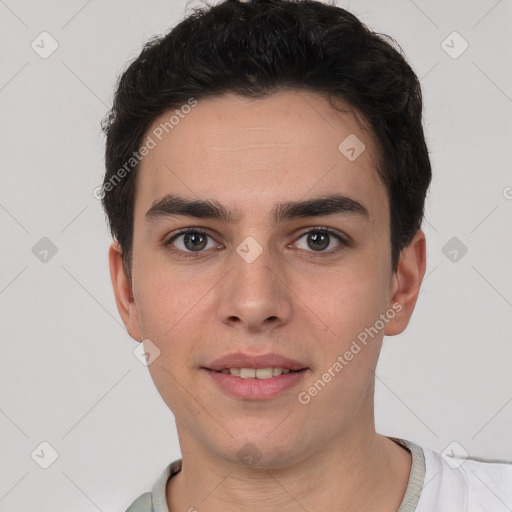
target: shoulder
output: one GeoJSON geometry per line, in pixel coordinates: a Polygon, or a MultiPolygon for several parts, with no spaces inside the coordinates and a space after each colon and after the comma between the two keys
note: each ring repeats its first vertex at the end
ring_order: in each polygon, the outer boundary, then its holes
{"type": "Polygon", "coordinates": [[[512,461],[508,462],[495,462],[469,458],[464,460],[460,468],[465,474],[468,484],[468,500],[470,504],[478,502],[483,504],[485,510],[502,510],[510,511],[512,508],[512,461]]]}
{"type": "Polygon", "coordinates": [[[169,479],[181,470],[182,459],[178,459],[167,465],[161,473],[153,487],[152,491],[146,492],[138,497],[130,506],[125,512],[168,512],[166,493],[166,486],[169,479]]]}
{"type": "Polygon", "coordinates": [[[512,508],[512,461],[492,461],[474,458],[452,457],[428,448],[422,448],[425,459],[425,475],[423,487],[418,504],[417,512],[425,512],[433,510],[464,510],[468,512],[485,512],[491,510],[495,512],[510,512],[512,508]]]}
{"type": "Polygon", "coordinates": [[[151,492],[146,492],[138,497],[129,507],[125,512],[153,512],[152,502],[151,497],[151,492]]]}

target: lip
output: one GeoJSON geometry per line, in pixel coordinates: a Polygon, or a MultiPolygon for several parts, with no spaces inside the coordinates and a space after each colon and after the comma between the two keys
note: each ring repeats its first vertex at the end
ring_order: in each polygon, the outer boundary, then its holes
{"type": "Polygon", "coordinates": [[[209,370],[220,371],[227,368],[252,368],[257,369],[273,367],[278,367],[293,370],[302,370],[307,368],[305,365],[293,359],[274,353],[269,353],[257,355],[245,354],[241,352],[236,352],[225,355],[213,361],[203,368],[209,370]]]}
{"type": "Polygon", "coordinates": [[[218,387],[231,396],[247,400],[261,400],[270,399],[294,387],[298,386],[308,373],[308,369],[284,374],[266,379],[246,379],[223,373],[209,369],[202,368],[209,376],[218,387]]]}

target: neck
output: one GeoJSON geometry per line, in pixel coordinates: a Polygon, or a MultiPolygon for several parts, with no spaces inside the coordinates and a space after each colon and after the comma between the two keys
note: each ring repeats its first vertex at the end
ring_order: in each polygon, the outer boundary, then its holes
{"type": "Polygon", "coordinates": [[[183,458],[182,470],[167,483],[167,500],[170,512],[195,509],[199,512],[206,509],[210,512],[229,512],[243,510],[247,512],[292,512],[308,510],[327,510],[396,512],[406,491],[412,460],[409,451],[387,438],[376,433],[374,428],[371,433],[360,431],[340,438],[335,438],[313,450],[311,454],[292,461],[278,463],[274,460],[267,463],[260,461],[257,467],[246,466],[229,461],[206,449],[185,430],[177,426],[183,458]]]}

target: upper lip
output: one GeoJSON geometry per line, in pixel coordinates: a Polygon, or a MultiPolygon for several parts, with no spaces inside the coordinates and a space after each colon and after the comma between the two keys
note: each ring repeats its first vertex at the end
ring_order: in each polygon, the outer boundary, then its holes
{"type": "Polygon", "coordinates": [[[208,364],[206,368],[217,371],[232,368],[252,368],[257,369],[273,367],[278,367],[293,370],[300,370],[307,367],[303,364],[290,358],[274,353],[269,353],[258,355],[245,354],[241,352],[236,352],[225,355],[208,364]]]}

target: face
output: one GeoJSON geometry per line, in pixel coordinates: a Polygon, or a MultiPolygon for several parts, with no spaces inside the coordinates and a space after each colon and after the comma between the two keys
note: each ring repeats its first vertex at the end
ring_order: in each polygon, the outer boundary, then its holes
{"type": "MultiPolygon", "coordinates": [[[[133,283],[129,292],[115,243],[111,249],[111,270],[118,307],[131,336],[138,341],[148,339],[161,353],[148,367],[160,395],[175,415],[183,454],[189,445],[234,463],[249,449],[262,466],[297,461],[344,437],[363,435],[372,427],[374,373],[384,333],[394,335],[405,328],[417,295],[404,287],[414,269],[401,280],[391,269],[390,223],[388,196],[375,168],[376,157],[368,129],[353,112],[339,113],[325,97],[309,92],[285,91],[257,101],[232,95],[202,100],[160,140],[151,134],[173,114],[161,115],[147,132],[157,143],[144,158],[138,175],[134,214],[133,283]],[[296,360],[304,370],[253,382],[208,370],[217,358],[239,352],[251,357],[272,353],[296,360]],[[185,216],[176,203],[161,201],[168,193],[187,201],[210,201],[228,215],[221,218],[211,208],[189,209],[185,216]],[[349,136],[358,138],[366,147],[359,156],[338,146],[349,136]],[[301,202],[321,200],[309,209],[301,202]],[[194,233],[179,233],[186,228],[194,233]]],[[[226,366],[249,367],[235,362],[226,366]]]]}

